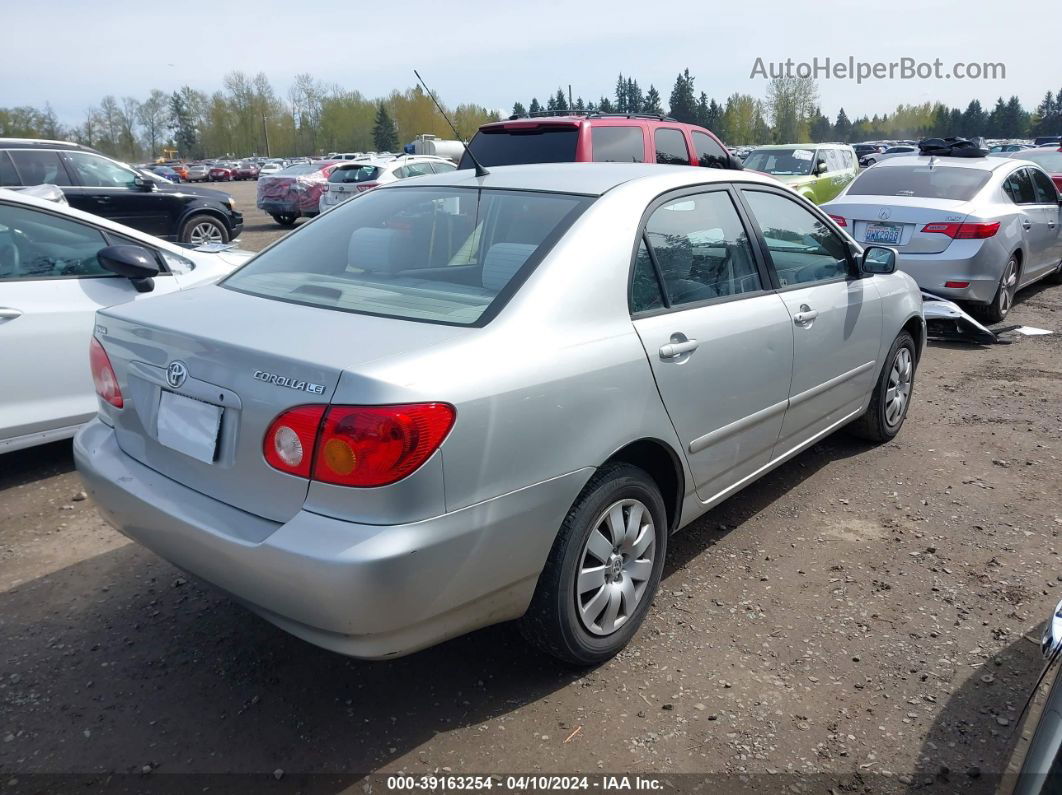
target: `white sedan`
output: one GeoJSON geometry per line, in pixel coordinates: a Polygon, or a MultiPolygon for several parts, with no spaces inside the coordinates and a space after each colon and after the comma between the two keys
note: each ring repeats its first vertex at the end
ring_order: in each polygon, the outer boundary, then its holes
{"type": "Polygon", "coordinates": [[[125,302],[142,300],[216,280],[247,260],[252,253],[234,249],[188,249],[94,215],[19,192],[0,189],[0,384],[0,454],[72,436],[79,426],[96,414],[97,402],[86,354],[92,335],[96,310],[125,302]],[[114,273],[104,264],[114,247],[119,255],[139,257],[159,273],[149,278],[131,278],[114,273]]]}

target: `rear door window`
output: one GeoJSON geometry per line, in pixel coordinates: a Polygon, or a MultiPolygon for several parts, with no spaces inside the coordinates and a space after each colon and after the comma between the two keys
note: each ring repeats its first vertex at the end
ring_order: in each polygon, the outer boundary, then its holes
{"type": "Polygon", "coordinates": [[[7,152],[0,150],[0,186],[19,186],[21,183],[19,177],[7,152]]]}
{"type": "Polygon", "coordinates": [[[594,126],[592,131],[593,161],[598,162],[644,162],[644,132],[640,126],[594,126]]]}
{"type": "Polygon", "coordinates": [[[955,167],[935,165],[887,166],[883,165],[868,169],[858,176],[848,189],[848,195],[904,196],[965,201],[971,200],[991,178],[991,172],[977,168],[955,167]]]}
{"type": "Polygon", "coordinates": [[[1004,183],[1004,191],[1015,204],[1037,204],[1036,192],[1028,169],[1023,168],[1016,171],[1008,177],[1004,183]]]}
{"type": "Polygon", "coordinates": [[[57,152],[51,151],[26,149],[28,150],[10,150],[9,153],[20,176],[23,185],[28,186],[43,184],[52,184],[62,186],[70,186],[71,182],[64,166],[57,152]]]}
{"type": "Polygon", "coordinates": [[[681,130],[670,128],[657,128],[654,132],[655,154],[657,164],[682,165],[689,165],[690,163],[684,135],[681,130]]]}
{"type": "MultiPolygon", "coordinates": [[[[578,128],[574,125],[537,127],[528,129],[492,129],[480,130],[469,143],[469,150],[484,167],[507,165],[564,162],[575,162],[578,139],[578,128]]],[[[459,168],[464,169],[474,168],[472,161],[467,152],[461,159],[459,168]]]]}
{"type": "Polygon", "coordinates": [[[712,137],[702,132],[692,131],[692,138],[696,153],[698,165],[703,167],[728,168],[730,161],[728,154],[712,137]]]}

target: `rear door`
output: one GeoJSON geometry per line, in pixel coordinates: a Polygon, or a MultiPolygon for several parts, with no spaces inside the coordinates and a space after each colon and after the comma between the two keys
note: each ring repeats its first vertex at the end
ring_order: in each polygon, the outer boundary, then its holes
{"type": "Polygon", "coordinates": [[[699,497],[707,502],[750,476],[768,463],[783,420],[791,376],[793,336],[792,322],[781,298],[772,292],[731,192],[725,187],[673,194],[656,202],[645,226],[632,277],[631,306],[633,322],[648,357],[661,396],[687,456],[699,497]]]}
{"type": "Polygon", "coordinates": [[[776,457],[833,428],[855,415],[862,407],[878,375],[883,322],[880,297],[873,278],[859,278],[849,257],[847,244],[811,207],[779,191],[749,186],[740,191],[762,236],[780,296],[787,308],[794,337],[794,359],[788,407],[775,453],[776,457]]]}
{"type": "Polygon", "coordinates": [[[177,289],[172,276],[156,277],[154,292],[138,294],[128,279],[112,274],[101,267],[96,254],[110,242],[97,227],[39,209],[13,203],[0,203],[0,373],[6,374],[0,394],[0,451],[3,439],[65,427],[85,421],[95,412],[96,400],[88,363],[88,347],[92,334],[94,314],[98,309],[177,289]]]}
{"type": "Polygon", "coordinates": [[[1025,259],[1023,263],[1022,283],[1041,274],[1055,263],[1049,261],[1053,252],[1057,229],[1048,227],[1049,218],[1045,212],[1033,180],[1032,169],[1022,166],[1009,175],[1003,185],[1004,194],[1017,206],[1025,248],[1025,259]]]}
{"type": "Polygon", "coordinates": [[[657,127],[652,131],[654,143],[655,157],[655,162],[659,164],[678,165],[690,165],[690,158],[686,143],[685,135],[681,129],[665,127],[657,127]]]}

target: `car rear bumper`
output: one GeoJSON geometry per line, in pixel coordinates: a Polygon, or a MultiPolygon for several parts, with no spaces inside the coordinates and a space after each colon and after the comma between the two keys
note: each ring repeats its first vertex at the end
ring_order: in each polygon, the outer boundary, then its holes
{"type": "Polygon", "coordinates": [[[448,514],[406,525],[379,526],[354,523],[302,511],[283,525],[257,517],[188,488],[137,462],[119,448],[113,430],[96,418],[75,437],[74,452],[78,470],[103,515],[116,529],[183,569],[223,589],[274,624],[314,644],[352,656],[377,659],[402,655],[489,624],[516,618],[526,610],[558,528],[592,470],[580,470],[448,514]]]}
{"type": "Polygon", "coordinates": [[[258,208],[264,212],[271,215],[291,215],[300,216],[303,214],[297,201],[277,200],[259,200],[257,203],[258,208]]]}
{"type": "Polygon", "coordinates": [[[953,300],[988,304],[995,297],[1008,256],[1002,247],[990,241],[972,240],[957,240],[952,242],[944,252],[933,254],[899,254],[897,267],[914,278],[920,288],[930,293],[953,300]],[[944,287],[949,282],[968,282],[966,287],[944,287]]]}

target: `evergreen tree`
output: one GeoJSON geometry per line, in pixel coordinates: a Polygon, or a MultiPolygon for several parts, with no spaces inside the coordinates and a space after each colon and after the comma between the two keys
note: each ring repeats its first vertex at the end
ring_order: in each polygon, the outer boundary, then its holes
{"type": "Polygon", "coordinates": [[[693,123],[703,127],[707,127],[707,118],[709,111],[708,99],[706,93],[702,91],[697,101],[695,119],[693,123]]]}
{"type": "Polygon", "coordinates": [[[519,102],[515,102],[513,107],[512,114],[514,116],[522,116],[526,115],[526,110],[523,104],[519,102]]]}
{"type": "Polygon", "coordinates": [[[1015,95],[1010,98],[1005,107],[1003,118],[1003,124],[1002,137],[1009,138],[1021,138],[1027,136],[1029,125],[1029,115],[1023,108],[1018,97],[1015,95]]]}
{"type": "Polygon", "coordinates": [[[373,129],[373,139],[376,150],[380,152],[395,151],[398,147],[398,136],[394,122],[381,101],[378,106],[373,129]]]}
{"type": "Polygon", "coordinates": [[[642,111],[649,114],[656,114],[663,115],[663,110],[660,104],[661,100],[660,94],[652,84],[645,94],[642,111]]]}
{"type": "MultiPolygon", "coordinates": [[[[986,125],[988,124],[988,119],[979,101],[975,99],[970,102],[962,116],[962,124],[961,131],[955,131],[952,135],[971,136],[987,135],[986,125]]],[[[998,102],[1002,105],[1002,97],[998,102]]]]}
{"type": "Polygon", "coordinates": [[[587,109],[581,96],[576,98],[574,110],[579,111],[583,111],[587,110],[587,109]]]}
{"type": "Polygon", "coordinates": [[[852,139],[852,125],[842,106],[838,113],[836,121],[833,127],[833,136],[842,142],[848,142],[852,139]]]}
{"type": "Polygon", "coordinates": [[[724,110],[723,106],[715,101],[713,97],[709,103],[703,126],[714,132],[720,130],[722,125],[724,110]]]}
{"type": "Polygon", "coordinates": [[[568,105],[568,100],[562,88],[558,88],[554,99],[555,109],[556,111],[560,112],[569,110],[568,105]]]}
{"type": "Polygon", "coordinates": [[[621,72],[617,79],[615,91],[615,111],[622,113],[629,112],[629,108],[627,92],[627,82],[621,72]]]}
{"type": "Polygon", "coordinates": [[[678,121],[686,123],[696,123],[697,115],[697,102],[693,88],[694,79],[687,68],[677,76],[675,84],[672,90],[669,103],[670,107],[670,115],[678,121]]]}
{"type": "Polygon", "coordinates": [[[553,113],[557,111],[556,99],[554,95],[550,95],[547,101],[546,107],[546,111],[553,113]]]}
{"type": "Polygon", "coordinates": [[[598,110],[602,113],[611,113],[615,112],[613,105],[608,97],[600,97],[598,104],[598,110]]]}
{"type": "Polygon", "coordinates": [[[175,144],[181,156],[190,157],[198,154],[198,132],[196,126],[195,118],[183,92],[175,91],[170,98],[170,126],[175,144]]]}
{"type": "Polygon", "coordinates": [[[949,110],[943,103],[937,103],[934,107],[933,114],[929,129],[927,131],[927,135],[933,137],[946,137],[952,134],[949,132],[950,118],[949,110]]]}
{"type": "Polygon", "coordinates": [[[626,87],[627,109],[629,113],[639,113],[644,112],[645,100],[641,90],[637,82],[631,78],[628,78],[626,87]]]}
{"type": "Polygon", "coordinates": [[[963,112],[957,108],[952,108],[949,113],[949,117],[948,136],[957,136],[962,134],[961,132],[963,125],[963,112]]]}
{"type": "Polygon", "coordinates": [[[809,132],[812,142],[821,143],[829,141],[833,131],[832,126],[828,118],[822,114],[821,109],[816,106],[812,112],[809,132]]]}
{"type": "Polygon", "coordinates": [[[537,99],[533,97],[529,106],[528,111],[530,115],[534,115],[539,113],[542,111],[542,107],[537,99]]]}
{"type": "Polygon", "coordinates": [[[982,129],[980,130],[967,128],[962,135],[967,136],[971,136],[982,135],[986,137],[996,138],[1005,137],[1004,133],[1006,112],[1006,104],[1002,97],[998,97],[997,102],[982,129]]]}

